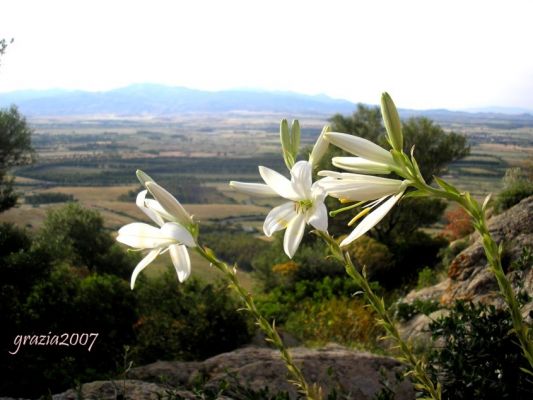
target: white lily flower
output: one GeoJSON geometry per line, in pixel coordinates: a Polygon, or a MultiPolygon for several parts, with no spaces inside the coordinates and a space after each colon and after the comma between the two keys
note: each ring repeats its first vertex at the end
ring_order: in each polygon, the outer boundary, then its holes
{"type": "Polygon", "coordinates": [[[284,251],[292,259],[302,239],[306,224],[311,224],[314,228],[326,232],[328,224],[327,210],[324,204],[325,192],[317,182],[312,183],[312,164],[307,161],[299,161],[290,169],[291,181],[274,170],[261,166],[258,171],[266,184],[252,184],[232,181],[229,185],[236,189],[251,195],[272,197],[277,195],[290,201],[284,203],[272,209],[266,217],[263,227],[265,235],[269,237],[276,231],[286,229],[284,240],[284,251]]]}
{"type": "Polygon", "coordinates": [[[177,273],[179,281],[183,282],[189,277],[191,270],[190,260],[186,246],[193,247],[197,246],[194,239],[190,233],[179,224],[172,222],[166,222],[159,228],[143,223],[133,223],[126,225],[119,230],[118,241],[131,247],[141,250],[150,250],[147,256],[136,265],[131,277],[131,289],[133,289],[138,274],[160,254],[164,252],[169,251],[172,261],[177,273]]]}
{"type": "Polygon", "coordinates": [[[400,180],[359,174],[346,173],[342,173],[331,171],[320,171],[317,175],[326,177],[316,182],[318,183],[328,195],[337,198],[342,202],[353,201],[369,201],[398,193],[404,186],[404,182],[400,180]]]}
{"type": "Polygon", "coordinates": [[[383,197],[373,204],[363,210],[354,220],[358,219],[358,216],[367,215],[356,227],[340,244],[341,248],[348,245],[363,235],[379,223],[392,208],[402,196],[404,194],[405,188],[395,195],[391,196],[387,199],[388,196],[383,197]],[[374,211],[368,212],[373,208],[379,205],[374,211]]]}
{"type": "Polygon", "coordinates": [[[145,184],[158,200],[146,199],[147,190],[141,191],[138,195],[136,201],[137,206],[153,221],[161,228],[159,228],[143,223],[133,223],[126,225],[119,230],[117,241],[139,250],[149,250],[148,254],[140,261],[133,271],[130,285],[133,290],[136,279],[140,272],[160,255],[167,251],[169,252],[180,283],[184,281],[191,275],[191,265],[187,247],[196,247],[195,237],[180,223],[192,222],[192,219],[177,200],[164,189],[152,181],[145,184]],[[162,200],[165,206],[160,205],[162,200]]]}
{"type": "Polygon", "coordinates": [[[326,177],[316,182],[331,196],[337,198],[342,202],[354,201],[361,202],[369,202],[359,214],[351,221],[349,225],[364,217],[364,218],[350,234],[341,242],[340,246],[346,246],[367,232],[383,219],[384,217],[402,196],[410,182],[406,180],[391,179],[367,175],[347,173],[342,173],[331,171],[320,171],[318,175],[326,177]]]}

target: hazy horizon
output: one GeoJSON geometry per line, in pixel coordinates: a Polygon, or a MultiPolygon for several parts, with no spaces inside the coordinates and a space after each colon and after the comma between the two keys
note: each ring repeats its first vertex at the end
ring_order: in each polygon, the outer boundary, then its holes
{"type": "MultiPolygon", "coordinates": [[[[330,96],[324,93],[318,93],[309,95],[289,90],[276,90],[260,88],[254,88],[238,87],[219,90],[214,90],[200,89],[191,87],[170,85],[148,82],[136,82],[128,85],[102,90],[68,89],[56,87],[57,88],[35,89],[26,89],[3,92],[0,91],[0,106],[2,106],[1,95],[13,95],[30,93],[35,92],[36,94],[41,93],[77,93],[75,92],[101,94],[133,87],[152,87],[159,86],[172,89],[182,89],[212,93],[236,92],[266,93],[271,94],[286,94],[298,96],[307,96],[318,97],[325,96],[332,100],[347,101],[353,103],[355,107],[358,104],[364,104],[368,106],[379,106],[379,102],[368,103],[330,96]]],[[[444,110],[453,112],[486,113],[498,113],[512,115],[525,113],[533,115],[533,108],[529,109],[521,107],[508,107],[495,104],[482,107],[456,108],[435,107],[437,108],[416,108],[400,107],[400,109],[419,111],[444,110]]],[[[40,97],[30,97],[29,99],[34,100],[40,97]]],[[[7,104],[2,105],[7,107],[7,104]]]]}
{"type": "Polygon", "coordinates": [[[138,83],[152,83],[211,91],[252,89],[319,95],[376,105],[383,90],[389,92],[400,108],[462,110],[497,107],[533,110],[533,53],[528,51],[533,33],[529,20],[533,12],[533,3],[523,0],[511,0],[504,3],[480,1],[463,2],[456,0],[440,3],[417,0],[402,2],[379,0],[374,2],[330,1],[253,2],[238,0],[223,2],[204,0],[192,2],[155,1],[72,2],[61,0],[42,2],[34,0],[18,1],[8,0],[3,6],[0,22],[0,38],[15,39],[2,58],[0,68],[0,93],[22,90],[42,90],[58,88],[69,90],[106,91],[138,83]]]}

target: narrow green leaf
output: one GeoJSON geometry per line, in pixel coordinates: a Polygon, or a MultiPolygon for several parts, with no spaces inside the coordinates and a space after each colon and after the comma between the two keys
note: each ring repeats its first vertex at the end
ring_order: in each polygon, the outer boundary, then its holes
{"type": "Polygon", "coordinates": [[[449,184],[442,179],[436,176],[434,176],[434,178],[437,183],[441,188],[450,193],[457,194],[459,194],[459,191],[454,187],[450,184],[449,184]]]}
{"type": "Polygon", "coordinates": [[[423,191],[417,190],[413,191],[408,192],[401,197],[406,198],[415,198],[428,197],[429,195],[428,193],[423,191]]]}
{"type": "Polygon", "coordinates": [[[486,197],[483,203],[482,207],[482,211],[485,212],[487,208],[487,207],[490,202],[492,195],[492,193],[489,193],[486,197]]]}
{"type": "Polygon", "coordinates": [[[421,172],[418,164],[414,156],[414,151],[415,147],[413,144],[411,151],[411,161],[415,169],[416,175],[423,183],[426,183],[424,178],[421,172]]]}

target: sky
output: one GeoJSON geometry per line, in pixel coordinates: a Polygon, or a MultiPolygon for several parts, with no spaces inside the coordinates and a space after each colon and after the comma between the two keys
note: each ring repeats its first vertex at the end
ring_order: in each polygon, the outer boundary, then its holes
{"type": "Polygon", "coordinates": [[[515,107],[533,110],[533,0],[484,1],[334,0],[315,1],[163,0],[128,1],[110,0],[2,0],[0,11],[0,38],[15,38],[0,61],[0,93],[17,90],[59,88],[97,91],[113,89],[135,83],[154,83],[208,90],[245,88],[327,95],[352,101],[377,104],[383,91],[389,92],[399,107],[464,109],[491,106],[515,107]]]}

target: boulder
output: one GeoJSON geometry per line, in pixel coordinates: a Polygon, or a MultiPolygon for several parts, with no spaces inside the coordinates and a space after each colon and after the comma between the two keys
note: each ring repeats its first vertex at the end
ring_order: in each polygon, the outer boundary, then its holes
{"type": "MultiPolygon", "coordinates": [[[[504,303],[498,291],[498,285],[489,268],[480,236],[475,232],[469,239],[471,245],[465,249],[454,258],[449,267],[448,278],[433,286],[412,291],[405,297],[404,301],[410,303],[417,299],[438,301],[445,307],[451,305],[457,300],[462,300],[494,305],[499,308],[503,307],[504,303]]],[[[502,243],[504,250],[502,263],[507,276],[516,292],[525,291],[533,299],[533,266],[530,259],[529,265],[522,265],[520,270],[512,270],[511,265],[520,259],[525,248],[533,249],[533,195],[503,213],[493,217],[488,221],[489,231],[498,244],[502,243]]],[[[411,337],[427,329],[430,318],[418,318],[415,324],[405,324],[402,330],[406,337],[411,337]],[[416,325],[416,329],[412,329],[412,325],[416,325]],[[422,321],[426,322],[425,327],[422,321]]],[[[533,308],[533,300],[523,306],[523,315],[527,318],[533,308]]]]}
{"type": "MultiPolygon", "coordinates": [[[[71,390],[53,396],[53,400],[76,400],[81,392],[82,398],[109,400],[118,398],[129,399],[158,399],[162,398],[185,399],[199,399],[192,390],[194,383],[201,379],[205,388],[217,388],[222,381],[229,382],[232,387],[236,385],[255,391],[267,390],[270,395],[281,391],[289,393],[291,398],[298,398],[295,388],[287,380],[287,370],[277,350],[263,347],[250,346],[212,357],[202,362],[162,361],[131,369],[126,380],[100,381],[83,384],[79,390],[71,390]]],[[[392,383],[396,400],[414,400],[414,393],[412,385],[407,379],[399,381],[394,377],[403,371],[401,364],[393,359],[364,352],[356,351],[337,345],[329,345],[321,349],[312,349],[300,347],[292,348],[291,353],[295,362],[300,366],[309,383],[317,383],[323,388],[326,395],[333,389],[347,394],[350,399],[370,400],[383,389],[383,378],[392,383]]],[[[231,394],[218,398],[231,400],[231,394]]],[[[238,398],[245,398],[242,394],[238,398]]]]}

